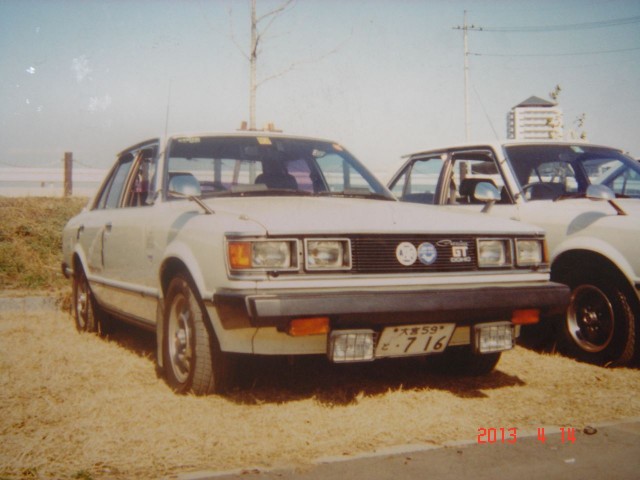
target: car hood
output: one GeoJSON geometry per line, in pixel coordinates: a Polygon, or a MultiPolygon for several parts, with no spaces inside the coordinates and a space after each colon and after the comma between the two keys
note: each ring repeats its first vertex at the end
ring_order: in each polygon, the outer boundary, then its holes
{"type": "MultiPolygon", "coordinates": [[[[640,199],[616,199],[615,202],[628,216],[632,216],[637,219],[640,215],[640,199]]],[[[607,201],[602,203],[608,203],[607,201]]]]}
{"type": "Polygon", "coordinates": [[[583,198],[578,199],[567,199],[556,201],[537,201],[527,202],[526,206],[526,210],[530,212],[536,211],[535,220],[524,219],[534,223],[538,221],[542,224],[547,220],[554,220],[562,219],[565,221],[569,221],[580,215],[587,215],[591,214],[595,217],[609,217],[632,220],[637,226],[640,215],[640,200],[636,199],[615,199],[614,202],[624,213],[624,215],[617,215],[614,207],[605,200],[601,200],[595,201],[583,198]]]}
{"type": "Polygon", "coordinates": [[[260,225],[270,234],[276,235],[302,233],[326,234],[343,233],[440,233],[446,234],[479,233],[485,234],[516,233],[543,233],[542,229],[514,221],[481,214],[458,213],[439,207],[398,202],[366,199],[327,197],[247,197],[245,198],[226,198],[208,199],[207,204],[218,214],[228,214],[241,216],[245,219],[254,221],[260,225]]]}

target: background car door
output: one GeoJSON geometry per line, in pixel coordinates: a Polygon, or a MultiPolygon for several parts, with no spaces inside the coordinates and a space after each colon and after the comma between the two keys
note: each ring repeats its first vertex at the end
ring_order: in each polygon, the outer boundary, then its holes
{"type": "Polygon", "coordinates": [[[497,163],[493,151],[482,149],[470,149],[430,154],[423,157],[418,157],[404,166],[403,170],[390,182],[390,189],[401,201],[430,204],[445,205],[457,210],[480,212],[485,206],[485,202],[476,197],[475,190],[479,183],[490,183],[500,192],[500,199],[492,206],[489,214],[514,219],[519,219],[518,207],[514,201],[514,196],[497,163]]]}

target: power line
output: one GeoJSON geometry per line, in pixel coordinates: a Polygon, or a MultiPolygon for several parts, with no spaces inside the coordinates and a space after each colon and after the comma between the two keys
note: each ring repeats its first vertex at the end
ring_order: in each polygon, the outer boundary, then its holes
{"type": "Polygon", "coordinates": [[[477,29],[478,31],[491,32],[529,33],[536,32],[572,31],[590,29],[611,27],[625,25],[640,23],[640,16],[636,16],[626,18],[610,20],[591,22],[576,24],[555,25],[543,26],[539,26],[503,27],[485,27],[477,29]]]}
{"type": "Polygon", "coordinates": [[[632,47],[632,48],[598,51],[563,53],[532,54],[517,54],[485,53],[469,52],[469,55],[491,57],[553,57],[574,56],[578,56],[602,54],[616,53],[640,50],[640,47],[632,47]]]}

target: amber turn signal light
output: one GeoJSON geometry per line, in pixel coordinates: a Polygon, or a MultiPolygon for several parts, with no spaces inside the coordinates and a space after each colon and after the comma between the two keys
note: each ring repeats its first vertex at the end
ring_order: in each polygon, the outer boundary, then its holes
{"type": "Polygon", "coordinates": [[[248,242],[237,242],[229,242],[228,247],[228,251],[230,266],[233,269],[238,269],[249,268],[252,266],[251,257],[251,244],[248,242]]]}
{"type": "Polygon", "coordinates": [[[539,310],[535,309],[526,309],[522,310],[515,310],[512,314],[512,323],[516,325],[521,325],[534,324],[539,322],[539,310]]]}
{"type": "Polygon", "coordinates": [[[294,319],[289,322],[287,333],[292,336],[305,336],[310,335],[325,334],[329,332],[329,317],[312,317],[310,318],[304,318],[294,319]]]}

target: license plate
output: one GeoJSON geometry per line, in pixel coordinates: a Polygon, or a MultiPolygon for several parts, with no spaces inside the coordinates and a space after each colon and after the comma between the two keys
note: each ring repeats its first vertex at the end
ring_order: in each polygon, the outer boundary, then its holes
{"type": "Polygon", "coordinates": [[[423,325],[405,325],[389,327],[385,328],[381,335],[377,346],[375,355],[377,358],[384,357],[394,357],[420,355],[439,353],[445,350],[455,329],[455,324],[425,324],[423,325]]]}

